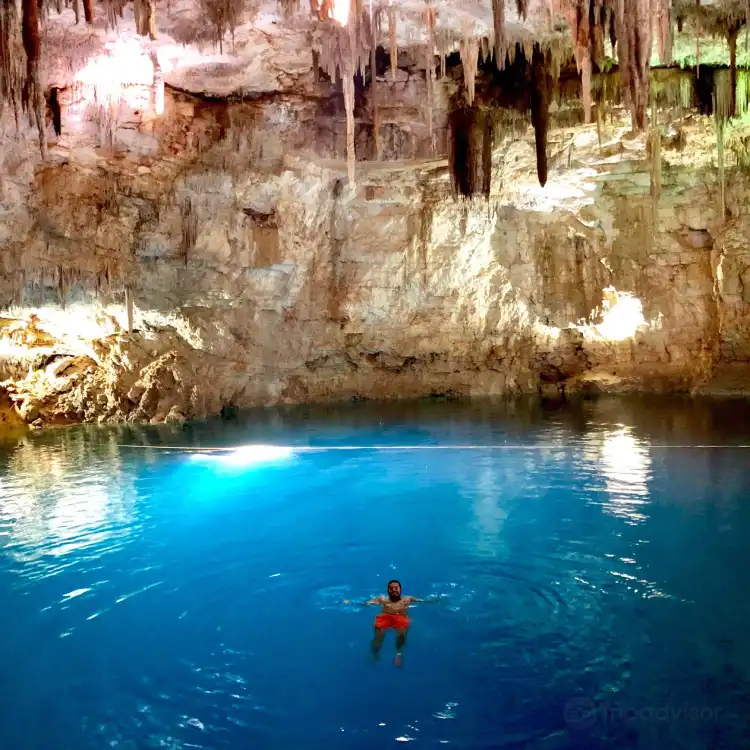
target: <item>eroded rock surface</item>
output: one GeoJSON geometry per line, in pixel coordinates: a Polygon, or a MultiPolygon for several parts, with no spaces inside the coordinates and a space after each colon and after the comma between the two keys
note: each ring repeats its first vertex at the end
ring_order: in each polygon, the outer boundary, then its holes
{"type": "Polygon", "coordinates": [[[397,80],[379,79],[383,160],[376,162],[367,90],[358,92],[356,111],[357,184],[346,179],[346,118],[341,95],[314,87],[298,95],[274,92],[250,102],[204,101],[166,88],[163,114],[153,117],[150,84],[123,101],[109,143],[102,146],[98,125],[80,117],[80,90],[61,91],[62,133],[41,165],[28,141],[8,134],[0,146],[0,300],[9,310],[0,327],[0,412],[35,426],[83,421],[183,421],[238,406],[356,398],[390,398],[442,394],[472,395],[605,389],[691,390],[706,387],[717,367],[750,361],[747,181],[737,172],[728,180],[727,217],[720,216],[711,121],[696,118],[665,138],[660,199],[653,200],[645,137],[633,138],[621,120],[550,130],[549,180],[543,189],[538,184],[533,130],[517,126],[495,142],[491,198],[455,199],[447,161],[449,80],[432,102],[432,130],[425,121],[426,82],[422,71],[399,68],[397,80]],[[129,331],[125,289],[134,309],[129,331]]]}

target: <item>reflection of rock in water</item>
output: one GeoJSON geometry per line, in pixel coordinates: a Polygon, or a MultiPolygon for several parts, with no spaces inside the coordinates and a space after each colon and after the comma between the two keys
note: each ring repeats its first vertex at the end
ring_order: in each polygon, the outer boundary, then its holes
{"type": "Polygon", "coordinates": [[[48,561],[50,557],[62,557],[73,550],[111,543],[112,538],[126,535],[128,525],[132,522],[136,496],[134,478],[123,463],[116,442],[99,433],[78,429],[23,437],[13,448],[7,461],[6,470],[0,480],[4,502],[0,506],[0,518],[7,533],[7,550],[18,559],[38,562],[45,571],[54,572],[58,563],[48,561]]]}

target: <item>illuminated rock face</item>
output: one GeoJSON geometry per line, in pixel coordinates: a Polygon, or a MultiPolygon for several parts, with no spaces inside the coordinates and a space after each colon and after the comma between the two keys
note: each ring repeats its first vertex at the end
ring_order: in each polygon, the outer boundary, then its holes
{"type": "Polygon", "coordinates": [[[83,28],[50,38],[73,57],[46,70],[60,108],[61,134],[50,126],[48,159],[39,162],[33,132],[17,139],[6,121],[0,137],[0,303],[10,311],[0,322],[0,420],[40,424],[103,420],[174,421],[217,413],[227,407],[337,399],[575,391],[583,389],[691,389],[709,382],[715,368],[750,361],[750,277],[743,207],[747,186],[739,174],[729,179],[726,200],[731,226],[720,217],[712,122],[697,122],[662,143],[661,199],[653,201],[645,138],[626,137],[630,117],[597,125],[550,128],[549,174],[544,188],[539,187],[534,132],[528,125],[500,135],[482,168],[492,172],[490,198],[454,199],[449,168],[449,114],[462,81],[458,73],[437,81],[430,99],[424,71],[405,54],[394,80],[384,66],[378,85],[381,160],[377,162],[369,88],[357,88],[354,113],[355,187],[348,180],[346,114],[340,89],[315,80],[311,56],[293,27],[273,30],[274,18],[263,16],[238,32],[237,53],[199,53],[161,34],[155,58],[124,33],[106,43],[83,28]],[[220,96],[241,88],[257,99],[235,104],[178,94],[170,85],[220,96]],[[133,307],[133,332],[129,334],[125,287],[133,307]],[[236,62],[257,44],[253,66],[236,62]]]}
{"type": "MultiPolygon", "coordinates": [[[[2,250],[3,268],[28,267],[23,304],[37,307],[44,294],[46,305],[30,333],[22,321],[7,325],[0,337],[1,374],[23,420],[44,423],[103,420],[176,421],[220,412],[223,407],[336,399],[454,394],[477,395],[588,388],[689,388],[704,381],[722,356],[747,358],[749,336],[743,322],[741,233],[726,235],[721,246],[713,246],[718,226],[714,174],[702,168],[711,155],[677,153],[664,151],[674,163],[654,209],[643,142],[629,142],[616,159],[600,153],[595,128],[577,128],[571,168],[553,170],[544,190],[536,182],[533,132],[505,143],[494,154],[500,175],[490,201],[452,199],[445,161],[361,163],[356,190],[349,187],[343,158],[344,120],[332,112],[328,121],[308,102],[211,105],[168,95],[156,156],[126,154],[120,158],[73,151],[35,176],[28,196],[8,204],[6,228],[14,242],[2,250]],[[134,333],[129,336],[123,295],[103,282],[100,301],[110,306],[97,312],[93,295],[71,277],[65,312],[59,308],[55,262],[80,266],[80,278],[89,283],[105,262],[129,281],[134,301],[134,333]],[[30,271],[44,260],[52,271],[44,280],[30,271]]],[[[427,134],[406,107],[392,124],[408,157],[419,154],[427,134]]],[[[7,303],[19,298],[12,273],[0,288],[7,303]]],[[[732,184],[728,204],[741,199],[742,185],[732,184]]],[[[604,137],[619,145],[619,133],[610,125],[604,137]]],[[[698,145],[702,131],[687,134],[698,145]]]]}

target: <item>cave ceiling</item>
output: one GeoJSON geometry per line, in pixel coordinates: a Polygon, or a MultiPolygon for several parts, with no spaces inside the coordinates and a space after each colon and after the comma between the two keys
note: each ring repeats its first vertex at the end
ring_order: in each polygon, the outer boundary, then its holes
{"type": "MultiPolygon", "coordinates": [[[[585,123],[595,118],[594,76],[616,69],[634,132],[648,130],[652,66],[674,64],[676,41],[688,39],[698,66],[701,54],[716,39],[726,46],[733,71],[731,92],[736,92],[737,43],[750,15],[749,0],[434,0],[102,0],[0,0],[0,102],[6,121],[25,113],[38,130],[41,156],[47,149],[44,121],[49,119],[50,95],[80,82],[92,86],[97,99],[106,100],[108,86],[157,82],[194,95],[212,98],[254,98],[282,93],[315,96],[321,74],[342,91],[351,131],[356,85],[367,86],[378,57],[386,59],[395,82],[397,69],[420,70],[427,80],[427,97],[431,100],[438,75],[450,59],[453,70],[460,66],[460,95],[452,98],[452,106],[474,107],[476,77],[487,71],[487,60],[502,72],[522,59],[520,82],[530,93],[520,101],[536,131],[542,185],[551,93],[564,67],[577,78],[585,123]]],[[[493,88],[500,107],[502,81],[493,88]]],[[[348,154],[352,179],[353,146],[348,154]]]]}

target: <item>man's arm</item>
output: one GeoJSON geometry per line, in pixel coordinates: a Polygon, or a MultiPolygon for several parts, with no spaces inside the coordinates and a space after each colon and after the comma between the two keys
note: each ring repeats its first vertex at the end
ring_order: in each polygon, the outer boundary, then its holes
{"type": "Polygon", "coordinates": [[[426,599],[415,597],[409,596],[411,597],[406,597],[409,603],[436,603],[441,601],[442,597],[433,597],[426,599]]]}
{"type": "Polygon", "coordinates": [[[369,606],[378,605],[382,603],[383,597],[376,597],[364,602],[353,602],[350,600],[344,600],[343,604],[347,605],[351,605],[353,604],[361,606],[369,606]]]}

